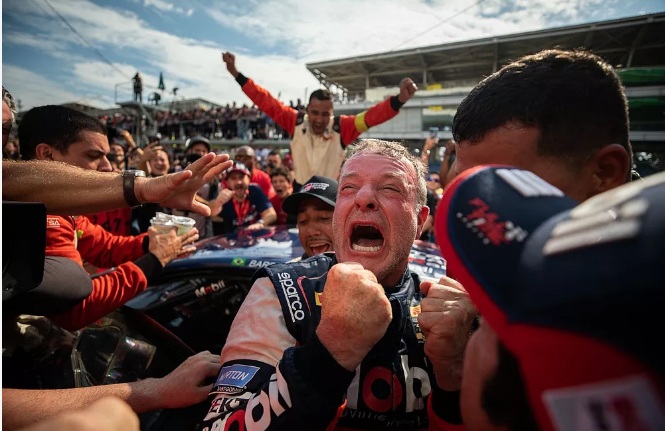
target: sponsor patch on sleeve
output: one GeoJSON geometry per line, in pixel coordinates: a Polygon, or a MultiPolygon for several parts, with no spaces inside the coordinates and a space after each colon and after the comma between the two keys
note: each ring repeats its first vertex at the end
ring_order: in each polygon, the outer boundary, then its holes
{"type": "Polygon", "coordinates": [[[557,430],[577,430],[612,431],[630,430],[653,431],[665,429],[665,416],[664,409],[654,388],[645,376],[633,376],[622,379],[570,388],[555,389],[547,391],[543,394],[543,399],[557,430]]]}
{"type": "Polygon", "coordinates": [[[247,389],[247,385],[260,369],[254,366],[239,364],[234,364],[229,366],[226,366],[221,369],[211,393],[214,394],[224,394],[233,395],[242,393],[247,389]]]}

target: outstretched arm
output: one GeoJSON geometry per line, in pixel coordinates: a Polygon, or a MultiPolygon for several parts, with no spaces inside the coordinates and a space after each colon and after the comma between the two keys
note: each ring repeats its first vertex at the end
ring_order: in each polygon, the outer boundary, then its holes
{"type": "Polygon", "coordinates": [[[204,351],[190,357],[167,376],[160,378],[150,378],[135,382],[69,389],[39,390],[3,389],[2,394],[3,419],[2,424],[5,429],[14,429],[29,425],[63,412],[81,409],[100,399],[113,396],[127,402],[134,411],[138,413],[164,408],[179,408],[195,404],[205,400],[213,385],[204,385],[205,380],[216,375],[220,367],[220,356],[204,351]]]}
{"type": "MultiPolygon", "coordinates": [[[[4,200],[35,202],[45,202],[49,214],[81,214],[90,213],[128,206],[123,194],[123,178],[116,173],[107,173],[83,169],[59,162],[34,160],[25,162],[2,161],[3,174],[2,190],[4,200]]],[[[205,216],[209,215],[209,208],[203,204],[194,200],[194,196],[199,188],[231,165],[227,155],[216,156],[212,152],[191,165],[185,171],[156,178],[136,178],[134,192],[141,203],[159,203],[167,207],[194,211],[205,216]]]]}
{"type": "Polygon", "coordinates": [[[397,115],[401,106],[413,97],[418,88],[411,78],[404,78],[400,83],[400,90],[399,94],[378,103],[365,111],[353,116],[348,116],[344,115],[340,116],[342,141],[342,145],[345,147],[357,139],[360,134],[366,131],[371,127],[378,125],[391,119],[397,115]]]}
{"type": "Polygon", "coordinates": [[[448,182],[448,178],[451,174],[452,165],[454,161],[456,149],[455,148],[455,144],[453,140],[450,140],[446,143],[444,157],[441,163],[439,176],[442,187],[445,188],[448,182]]]}
{"type": "Polygon", "coordinates": [[[285,105],[275,98],[265,89],[254,83],[254,81],[241,74],[237,69],[235,63],[235,55],[229,52],[223,52],[222,58],[226,65],[227,69],[241,87],[244,93],[257,105],[260,110],[264,112],[285,130],[289,135],[293,134],[298,116],[298,111],[285,105]]]}

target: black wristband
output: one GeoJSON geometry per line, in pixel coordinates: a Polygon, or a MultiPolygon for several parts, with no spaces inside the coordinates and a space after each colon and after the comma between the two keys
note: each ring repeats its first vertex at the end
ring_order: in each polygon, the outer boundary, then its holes
{"type": "Polygon", "coordinates": [[[399,111],[400,109],[404,104],[399,100],[399,96],[395,95],[390,98],[390,102],[391,108],[395,111],[399,111]]]}
{"type": "Polygon", "coordinates": [[[135,171],[127,170],[122,172],[123,182],[123,192],[124,198],[128,205],[132,208],[137,207],[142,205],[137,198],[134,191],[135,178],[138,176],[145,176],[145,172],[141,171],[135,171]]]}
{"type": "Polygon", "coordinates": [[[243,73],[238,73],[238,74],[235,79],[238,84],[242,87],[243,86],[247,83],[248,79],[248,78],[243,75],[241,74],[243,73]]]}

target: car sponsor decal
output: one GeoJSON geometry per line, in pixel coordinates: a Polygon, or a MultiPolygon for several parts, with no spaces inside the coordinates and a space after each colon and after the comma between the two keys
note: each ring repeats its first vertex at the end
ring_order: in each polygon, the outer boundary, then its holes
{"type": "Polygon", "coordinates": [[[245,391],[247,385],[255,374],[259,371],[258,367],[240,364],[234,364],[221,369],[211,393],[216,394],[227,394],[231,395],[241,393],[245,391]]]}
{"type": "Polygon", "coordinates": [[[195,289],[195,295],[198,297],[202,297],[220,290],[224,288],[225,284],[224,280],[219,279],[217,282],[213,282],[212,284],[195,289]]]}
{"type": "Polygon", "coordinates": [[[261,268],[269,266],[278,262],[270,261],[266,261],[251,259],[253,260],[250,260],[247,266],[261,268]]]}

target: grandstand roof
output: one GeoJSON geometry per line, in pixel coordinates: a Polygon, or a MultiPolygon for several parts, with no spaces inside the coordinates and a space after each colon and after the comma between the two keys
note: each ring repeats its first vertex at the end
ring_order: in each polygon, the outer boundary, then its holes
{"type": "Polygon", "coordinates": [[[629,68],[661,66],[665,65],[665,13],[658,13],[614,20],[515,34],[401,50],[307,64],[307,68],[326,88],[332,85],[346,89],[350,94],[363,92],[367,88],[397,86],[403,77],[410,76],[417,84],[454,82],[456,86],[471,82],[475,83],[497,70],[503,65],[523,55],[547,48],[558,47],[568,49],[583,47],[601,56],[618,69],[629,68]]]}

